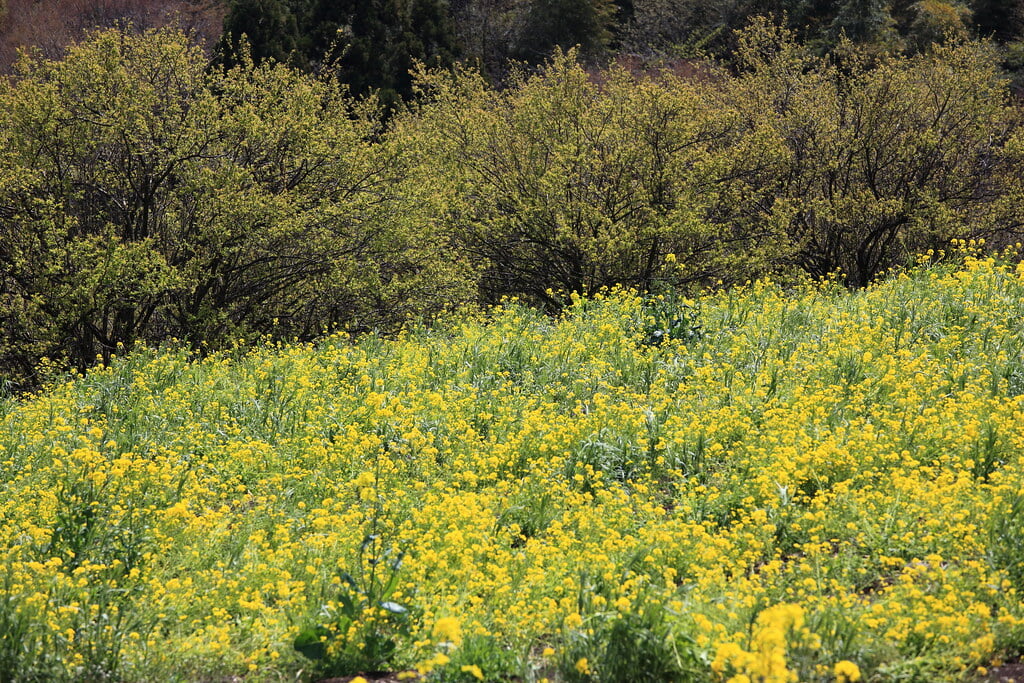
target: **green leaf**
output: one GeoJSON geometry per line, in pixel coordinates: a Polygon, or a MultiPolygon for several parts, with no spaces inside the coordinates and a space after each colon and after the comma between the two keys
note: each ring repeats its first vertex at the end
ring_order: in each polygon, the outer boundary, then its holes
{"type": "Polygon", "coordinates": [[[391,570],[394,572],[398,572],[403,565],[405,553],[401,551],[396,558],[392,561],[391,566],[391,570]]]}
{"type": "Polygon", "coordinates": [[[385,610],[394,614],[405,614],[409,611],[405,607],[401,605],[391,601],[380,602],[380,607],[385,610]]]}
{"type": "Polygon", "coordinates": [[[388,581],[383,588],[379,596],[382,599],[389,598],[397,588],[400,576],[398,572],[396,571],[391,574],[388,581]]]}
{"type": "Polygon", "coordinates": [[[296,638],[293,644],[294,649],[306,657],[315,661],[323,659],[326,653],[326,643],[324,639],[330,635],[328,630],[322,626],[316,626],[302,631],[296,638]]]}
{"type": "Polygon", "coordinates": [[[349,618],[353,619],[358,616],[356,606],[348,592],[343,591],[339,593],[339,600],[342,606],[342,613],[349,618]]]}
{"type": "Polygon", "coordinates": [[[362,542],[360,547],[360,551],[362,552],[366,551],[369,546],[379,538],[379,536],[375,534],[370,534],[365,536],[362,542]]]}

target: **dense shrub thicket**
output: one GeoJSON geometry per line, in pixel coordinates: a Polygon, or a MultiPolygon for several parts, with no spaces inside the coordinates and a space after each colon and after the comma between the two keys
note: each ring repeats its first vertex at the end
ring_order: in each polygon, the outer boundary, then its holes
{"type": "Polygon", "coordinates": [[[356,329],[393,326],[407,317],[467,298],[470,267],[441,272],[458,261],[435,226],[428,201],[411,182],[415,165],[404,139],[380,135],[380,122],[371,102],[356,103],[333,85],[279,65],[242,65],[222,73],[208,71],[205,57],[180,34],[164,30],[135,36],[110,30],[75,48],[61,61],[25,61],[19,76],[3,85],[0,132],[0,313],[3,363],[8,372],[24,376],[41,356],[61,358],[80,368],[138,340],[177,338],[214,346],[265,333],[307,337],[334,326],[356,329]]]}
{"type": "Polygon", "coordinates": [[[336,81],[268,61],[212,70],[201,52],[176,31],[99,32],[57,61],[30,57],[0,88],[0,363],[7,381],[29,382],[41,357],[81,369],[134,342],[180,339],[212,349],[263,334],[306,339],[327,330],[395,329],[407,320],[471,302],[515,295],[558,309],[572,292],[593,293],[617,283],[650,290],[662,284],[737,282],[768,272],[842,273],[849,284],[860,285],[918,253],[942,249],[953,239],[1016,240],[1022,157],[1020,111],[1012,105],[994,53],[984,44],[962,42],[914,56],[866,57],[850,44],[830,58],[817,57],[784,30],[760,20],[737,37],[738,70],[731,74],[708,68],[699,78],[584,70],[573,52],[559,53],[538,73],[520,73],[499,91],[475,70],[419,71],[417,101],[385,119],[374,99],[354,98],[336,81]]]}

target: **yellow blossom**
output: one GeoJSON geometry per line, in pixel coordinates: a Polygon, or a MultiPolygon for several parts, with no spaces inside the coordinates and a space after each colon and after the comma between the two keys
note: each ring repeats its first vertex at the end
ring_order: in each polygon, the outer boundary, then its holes
{"type": "Polygon", "coordinates": [[[460,669],[464,673],[470,673],[471,675],[479,680],[484,680],[484,677],[482,671],[479,666],[474,664],[468,665],[462,665],[460,669]]]}
{"type": "Polygon", "coordinates": [[[861,679],[861,673],[859,667],[853,662],[847,660],[843,660],[838,662],[834,665],[833,672],[837,679],[838,683],[854,683],[861,679]]]}
{"type": "Polygon", "coordinates": [[[443,617],[435,621],[432,632],[435,639],[442,642],[447,642],[457,646],[462,643],[461,626],[457,618],[451,617],[443,617]]]}

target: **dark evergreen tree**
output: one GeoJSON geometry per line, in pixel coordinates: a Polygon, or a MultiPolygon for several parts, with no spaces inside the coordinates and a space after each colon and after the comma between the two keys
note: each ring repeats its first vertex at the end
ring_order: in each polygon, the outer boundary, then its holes
{"type": "Polygon", "coordinates": [[[442,0],[367,0],[337,3],[330,0],[319,0],[315,28],[319,42],[312,46],[312,54],[325,54],[336,69],[340,80],[348,84],[354,94],[364,95],[376,90],[385,106],[390,107],[412,94],[412,78],[410,72],[416,62],[422,62],[430,66],[445,66],[453,63],[458,53],[454,29],[448,11],[447,3],[442,0]]]}
{"type": "Polygon", "coordinates": [[[901,33],[908,27],[918,13],[919,0],[891,0],[888,4],[890,13],[901,33]]]}
{"type": "Polygon", "coordinates": [[[1024,35],[1024,0],[975,0],[970,4],[973,12],[973,22],[979,34],[984,37],[993,37],[996,41],[1004,43],[1021,39],[1024,35]]]}
{"type": "Polygon", "coordinates": [[[629,23],[632,19],[635,13],[635,5],[634,0],[614,0],[613,4],[616,6],[616,20],[617,26],[621,28],[629,23]]]}
{"type": "Polygon", "coordinates": [[[604,55],[612,41],[617,24],[617,7],[613,0],[533,0],[527,12],[517,51],[517,57],[535,64],[549,56],[556,46],[566,50],[578,45],[584,58],[598,58],[604,55]]]}
{"type": "Polygon", "coordinates": [[[843,35],[857,43],[889,43],[896,37],[894,27],[894,20],[890,12],[889,3],[884,0],[845,0],[840,6],[830,26],[829,35],[834,40],[843,35]]]}
{"type": "Polygon", "coordinates": [[[247,35],[254,61],[258,62],[268,58],[283,61],[290,59],[295,64],[312,70],[335,69],[340,81],[348,85],[352,93],[363,96],[377,91],[383,103],[390,108],[412,93],[411,71],[416,61],[439,67],[453,63],[458,51],[447,0],[233,0],[225,25],[222,43],[227,63],[233,61],[241,35],[247,35]]]}
{"type": "Polygon", "coordinates": [[[253,60],[257,63],[269,59],[283,62],[295,57],[298,44],[299,31],[294,13],[285,0],[233,0],[224,21],[224,28],[218,52],[220,60],[226,64],[237,63],[244,36],[253,60]]]}
{"type": "Polygon", "coordinates": [[[479,67],[493,82],[501,82],[508,73],[509,60],[518,42],[518,33],[522,26],[526,8],[522,0],[450,0],[450,9],[455,26],[458,43],[462,51],[462,58],[479,67]]]}

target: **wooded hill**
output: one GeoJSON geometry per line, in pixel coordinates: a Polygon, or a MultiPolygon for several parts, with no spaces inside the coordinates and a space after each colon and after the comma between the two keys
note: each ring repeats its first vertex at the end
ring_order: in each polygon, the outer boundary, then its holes
{"type": "Polygon", "coordinates": [[[329,330],[396,330],[407,320],[513,295],[556,311],[576,292],[589,295],[617,284],[649,291],[740,282],[766,274],[787,278],[835,276],[856,287],[925,253],[935,258],[955,240],[987,239],[994,246],[1016,242],[1020,231],[1024,130],[992,44],[960,41],[911,56],[866,53],[850,43],[832,57],[820,57],[786,29],[761,19],[739,34],[733,71],[713,68],[697,80],[663,72],[638,76],[615,66],[596,75],[579,64],[577,52],[557,53],[541,70],[515,72],[499,90],[476,69],[421,69],[415,76],[416,99],[388,114],[375,98],[357,99],[329,73],[312,75],[271,60],[213,69],[202,51],[177,30],[97,33],[58,60],[32,59],[0,86],[0,361],[8,381],[32,383],[41,358],[80,370],[136,343],[182,339],[201,350],[266,336],[307,339],[329,330]]]}

